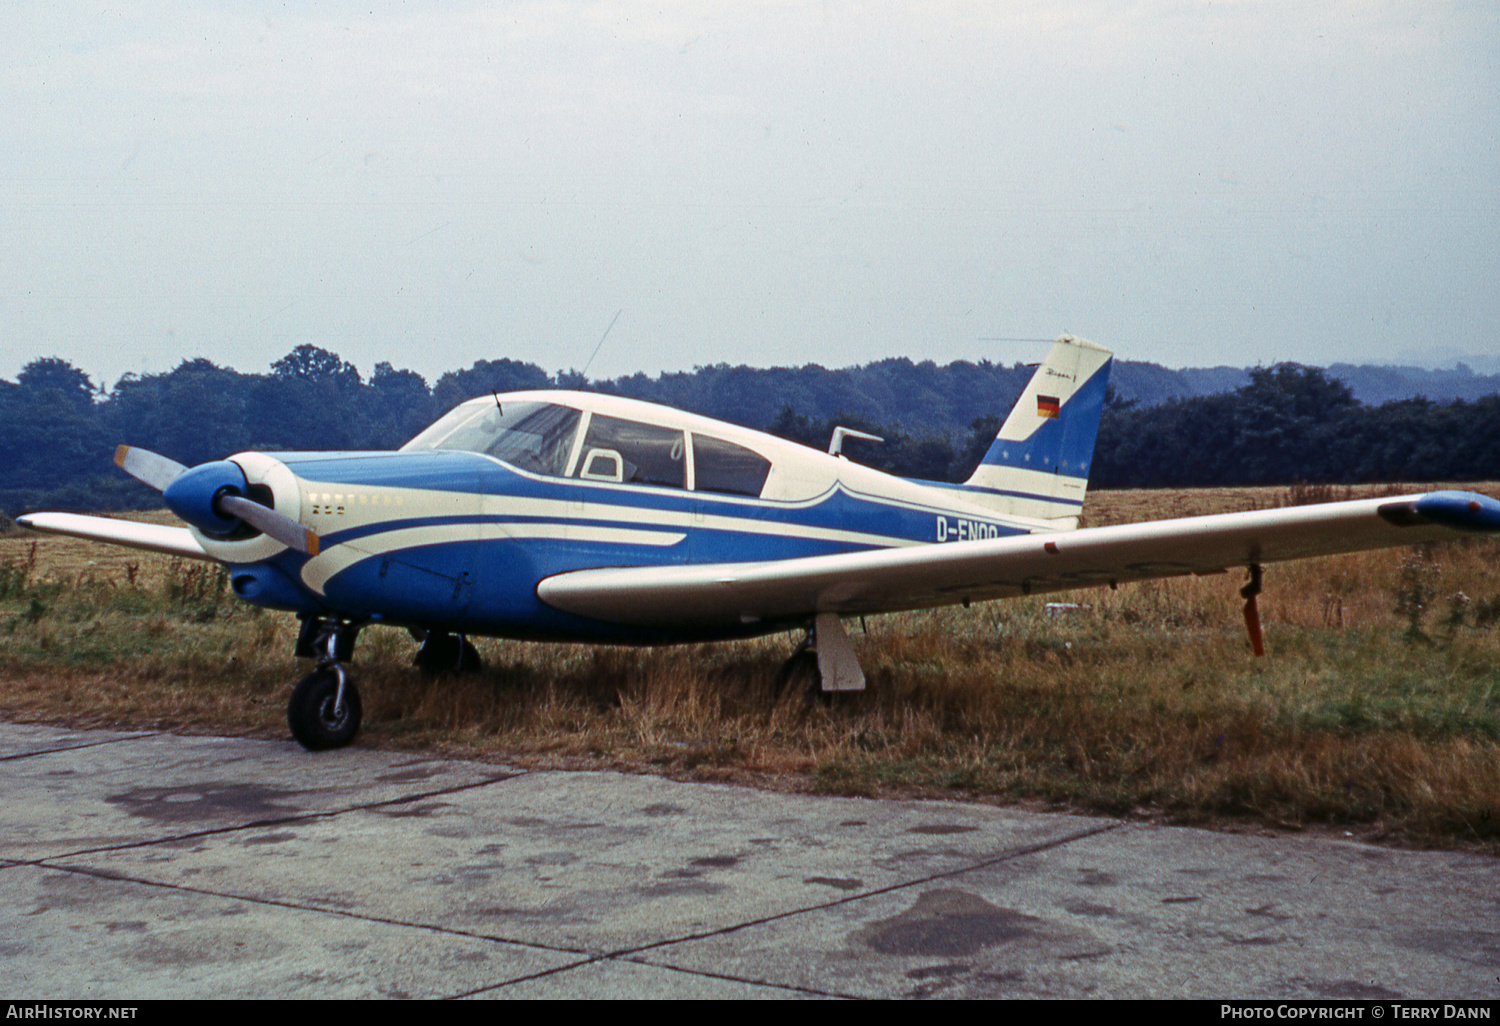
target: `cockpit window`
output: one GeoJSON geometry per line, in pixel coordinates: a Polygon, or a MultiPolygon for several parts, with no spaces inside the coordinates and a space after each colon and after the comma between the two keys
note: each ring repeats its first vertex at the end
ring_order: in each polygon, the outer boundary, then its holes
{"type": "Polygon", "coordinates": [[[578,464],[577,474],[580,478],[685,488],[685,437],[683,431],[596,414],[591,417],[578,464]]]}
{"type": "Polygon", "coordinates": [[[529,402],[507,402],[458,407],[403,446],[401,451],[440,450],[462,450],[486,454],[523,470],[554,476],[564,476],[581,415],[578,410],[554,404],[529,402]]]}
{"type": "Polygon", "coordinates": [[[694,490],[759,497],[762,492],[771,467],[770,461],[748,448],[716,438],[693,434],[694,490]]]}

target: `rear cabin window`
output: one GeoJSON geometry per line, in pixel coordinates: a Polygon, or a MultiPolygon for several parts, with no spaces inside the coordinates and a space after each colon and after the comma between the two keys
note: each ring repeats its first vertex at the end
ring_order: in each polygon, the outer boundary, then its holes
{"type": "Polygon", "coordinates": [[[694,460],[694,490],[758,497],[763,489],[771,468],[770,461],[749,448],[719,439],[695,434],[693,438],[694,460]]]}
{"type": "Polygon", "coordinates": [[[596,414],[591,417],[575,474],[581,479],[686,488],[685,461],[685,437],[683,431],[596,414]]]}

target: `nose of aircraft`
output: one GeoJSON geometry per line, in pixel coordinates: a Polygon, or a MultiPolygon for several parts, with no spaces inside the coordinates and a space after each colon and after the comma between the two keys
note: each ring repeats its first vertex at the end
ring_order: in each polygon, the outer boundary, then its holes
{"type": "Polygon", "coordinates": [[[234,462],[222,460],[202,464],[185,470],[173,479],[163,491],[163,498],[169,508],[179,517],[205,533],[216,536],[226,536],[238,528],[242,522],[239,517],[227,517],[221,514],[215,501],[227,496],[244,496],[248,486],[243,472],[234,462]]]}
{"type": "Polygon", "coordinates": [[[297,551],[313,555],[319,552],[319,537],[295,520],[247,496],[251,493],[244,472],[237,463],[227,460],[216,461],[189,468],[149,451],[121,445],[116,452],[116,464],[137,479],[163,493],[164,501],[175,514],[207,535],[226,538],[244,523],[297,551]]]}

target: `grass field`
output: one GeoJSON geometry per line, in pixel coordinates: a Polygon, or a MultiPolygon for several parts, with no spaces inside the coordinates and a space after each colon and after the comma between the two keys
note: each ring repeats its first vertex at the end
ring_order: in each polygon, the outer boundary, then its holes
{"type": "MultiPolygon", "coordinates": [[[[771,680],[796,639],[787,634],[741,643],[638,650],[477,640],[487,669],[471,677],[426,679],[409,666],[416,645],[402,631],[375,629],[362,636],[355,660],[366,712],[359,744],[416,749],[537,766],[602,767],[850,794],[902,794],[1031,804],[1215,826],[1333,830],[1401,844],[1500,849],[1500,542],[1479,539],[1421,550],[1393,550],[1269,566],[1260,603],[1270,655],[1250,656],[1240,612],[1242,573],[1161,581],[958,609],[877,617],[850,630],[871,684],[867,692],[827,702],[773,694],[771,680]]],[[[0,716],[20,720],[286,737],[285,702],[303,669],[291,655],[296,619],[238,603],[216,567],[66,539],[11,533],[0,535],[0,716]]],[[[1271,489],[1093,493],[1086,522],[1101,524],[1346,497],[1271,489]]]]}

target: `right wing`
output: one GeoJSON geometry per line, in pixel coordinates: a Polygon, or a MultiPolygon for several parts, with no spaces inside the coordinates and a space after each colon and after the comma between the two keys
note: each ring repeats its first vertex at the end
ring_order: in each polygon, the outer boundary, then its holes
{"type": "Polygon", "coordinates": [[[32,513],[17,518],[18,524],[40,532],[61,534],[193,559],[212,560],[187,527],[174,527],[68,513],[32,513]]]}
{"type": "Polygon", "coordinates": [[[622,624],[669,625],[775,622],[828,613],[850,616],[1059,591],[1131,580],[1223,572],[1230,567],[1445,540],[1500,530],[1500,501],[1473,493],[1436,492],[1423,495],[1361,500],[967,541],[750,563],[589,569],[562,573],[539,582],[537,595],[550,606],[580,616],[622,624]]]}

